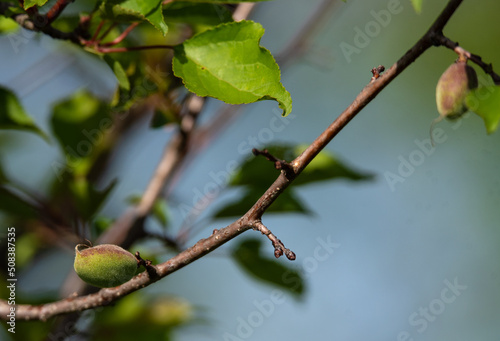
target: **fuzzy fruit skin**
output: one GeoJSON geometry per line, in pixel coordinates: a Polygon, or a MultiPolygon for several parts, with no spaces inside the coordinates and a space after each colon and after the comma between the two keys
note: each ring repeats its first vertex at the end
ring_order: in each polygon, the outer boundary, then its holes
{"type": "Polygon", "coordinates": [[[441,117],[445,117],[449,119],[456,119],[463,115],[468,109],[465,102],[466,96],[471,89],[477,88],[478,84],[477,76],[475,71],[472,67],[467,65],[465,61],[458,61],[450,66],[442,75],[439,80],[436,89],[436,101],[438,111],[441,117]]]}
{"type": "Polygon", "coordinates": [[[93,247],[89,247],[83,244],[78,244],[75,248],[75,255],[74,268],[79,277],[85,282],[94,286],[103,288],[110,287],[114,287],[122,284],[128,281],[135,275],[137,268],[137,258],[129,252],[116,245],[110,244],[104,244],[93,247]],[[86,247],[82,251],[81,247],[86,247]]]}

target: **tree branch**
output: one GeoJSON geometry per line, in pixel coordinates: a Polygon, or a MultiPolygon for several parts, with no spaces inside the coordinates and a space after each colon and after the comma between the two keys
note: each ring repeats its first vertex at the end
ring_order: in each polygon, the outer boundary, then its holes
{"type": "Polygon", "coordinates": [[[187,107],[187,112],[182,119],[180,129],[169,142],[151,180],[142,196],[138,205],[132,209],[129,213],[122,216],[108,229],[101,236],[98,241],[100,243],[113,243],[128,247],[132,243],[124,241],[135,223],[142,223],[151,210],[156,200],[161,193],[167,182],[173,175],[188,151],[188,141],[195,126],[196,119],[201,109],[200,101],[204,100],[194,95],[188,100],[187,107]]]}
{"type": "MultiPolygon", "coordinates": [[[[151,284],[158,280],[182,268],[207,254],[249,229],[259,229],[260,219],[262,215],[272,203],[290,184],[293,179],[287,176],[283,170],[275,181],[244,216],[224,228],[217,230],[208,238],[199,240],[196,244],[165,262],[156,266],[158,278],[150,278],[146,272],[140,274],[121,286],[102,289],[96,293],[84,296],[67,298],[59,301],[41,305],[16,305],[16,317],[20,320],[30,320],[34,319],[45,320],[53,316],[71,312],[80,311],[106,305],[124,296],[151,284]]],[[[378,79],[371,81],[358,95],[350,106],[297,158],[292,163],[295,176],[299,175],[307,165],[343,128],[358,113],[372,100],[393,80],[414,61],[436,42],[435,38],[441,33],[443,28],[463,0],[450,0],[446,7],[423,37],[402,57],[382,75],[378,79]]],[[[3,299],[0,303],[0,315],[5,319],[10,307],[3,299]]]]}
{"type": "Polygon", "coordinates": [[[424,36],[393,65],[374,81],[368,84],[358,95],[349,107],[296,159],[291,163],[298,175],[309,163],[347,124],[396,77],[429,48],[436,43],[436,38],[442,35],[442,30],[463,0],[450,0],[445,8],[424,36]]]}
{"type": "MultiPolygon", "coordinates": [[[[37,32],[41,32],[55,39],[68,40],[76,44],[81,45],[81,39],[76,31],[69,32],[65,32],[55,29],[50,25],[51,21],[46,16],[30,11],[31,9],[35,9],[37,7],[28,9],[27,13],[17,14],[12,14],[10,17],[18,23],[22,27],[29,30],[37,32]]],[[[15,6],[10,3],[0,2],[0,14],[5,16],[8,12],[10,7],[15,6]]],[[[52,19],[54,21],[61,12],[54,10],[52,19]]],[[[67,1],[59,1],[63,3],[67,1]]],[[[61,11],[66,5],[60,9],[61,11]]]]}
{"type": "Polygon", "coordinates": [[[461,47],[460,47],[458,43],[453,41],[441,34],[437,38],[437,42],[441,45],[446,47],[452,50],[459,55],[463,55],[476,64],[482,68],[484,72],[490,75],[496,85],[500,85],[500,75],[494,72],[492,64],[488,64],[482,61],[481,57],[470,52],[461,47]]]}
{"type": "Polygon", "coordinates": [[[262,234],[266,235],[271,242],[275,250],[274,253],[276,258],[280,257],[284,254],[290,260],[295,260],[296,256],[294,252],[285,247],[281,240],[279,240],[261,221],[256,221],[254,224],[254,229],[261,232],[262,234]]]}
{"type": "MultiPolygon", "coordinates": [[[[116,244],[128,249],[133,242],[145,236],[144,223],[152,208],[156,200],[160,195],[166,185],[167,181],[172,178],[188,151],[188,143],[195,125],[195,120],[201,108],[200,103],[203,99],[193,95],[186,105],[187,108],[182,120],[180,129],[176,132],[165,148],[163,155],[155,171],[138,204],[124,212],[97,240],[97,244],[116,244]]],[[[79,279],[75,273],[71,272],[65,282],[61,290],[63,296],[67,296],[72,292],[85,293],[89,287],[79,279]]]]}
{"type": "Polygon", "coordinates": [[[45,15],[48,24],[50,24],[55,20],[58,18],[58,17],[69,3],[73,2],[75,0],[57,0],[56,2],[45,15]]]}
{"type": "MultiPolygon", "coordinates": [[[[334,6],[339,1],[333,0],[323,0],[317,7],[298,31],[295,36],[291,38],[289,43],[277,54],[276,60],[283,74],[287,67],[295,60],[299,59],[307,50],[308,44],[305,40],[312,39],[313,33],[316,32],[321,24],[327,21],[334,6]]],[[[217,116],[211,120],[203,127],[198,129],[196,134],[191,141],[190,154],[183,164],[184,169],[187,165],[213,141],[215,137],[219,136],[221,131],[227,128],[232,122],[236,120],[242,110],[245,106],[224,104],[217,114],[217,116]]],[[[251,7],[250,4],[241,3],[233,14],[234,21],[245,19],[238,15],[240,7],[247,6],[251,7]]],[[[187,234],[188,225],[181,234],[187,234]]],[[[249,11],[245,10],[243,11],[248,15],[249,11]]]]}

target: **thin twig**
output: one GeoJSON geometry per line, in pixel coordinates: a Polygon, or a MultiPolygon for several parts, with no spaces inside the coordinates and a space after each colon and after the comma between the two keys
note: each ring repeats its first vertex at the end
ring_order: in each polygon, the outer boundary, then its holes
{"type": "Polygon", "coordinates": [[[56,2],[49,10],[45,15],[48,24],[50,25],[53,21],[57,19],[58,17],[63,11],[67,5],[74,1],[68,0],[57,0],[56,2]]]}
{"type": "MultiPolygon", "coordinates": [[[[332,138],[384,88],[425,51],[431,47],[436,34],[441,31],[463,0],[451,0],[427,33],[402,57],[377,80],[368,84],[361,92],[350,106],[296,159],[292,164],[297,176],[307,165],[332,138]]],[[[178,270],[211,252],[242,233],[256,226],[262,215],[291,182],[282,172],[276,180],[246,214],[228,226],[216,231],[206,239],[199,240],[196,244],[167,261],[156,266],[159,277],[162,278],[178,270]]],[[[120,286],[113,288],[105,288],[96,293],[84,296],[67,298],[60,301],[39,305],[16,305],[16,319],[21,320],[29,320],[34,319],[45,320],[53,316],[71,312],[80,311],[106,305],[155,281],[146,274],[142,273],[120,286]]],[[[0,316],[6,319],[10,306],[3,299],[0,303],[0,316]]]]}
{"type": "Polygon", "coordinates": [[[133,29],[139,25],[139,22],[135,22],[131,24],[117,37],[113,41],[101,44],[101,46],[112,46],[118,44],[124,40],[133,29]]]}
{"type": "Polygon", "coordinates": [[[438,41],[440,45],[444,46],[452,50],[459,55],[463,55],[483,69],[485,73],[489,74],[493,80],[496,85],[500,85],[500,75],[494,72],[492,64],[488,64],[482,61],[481,57],[470,52],[459,46],[458,42],[455,42],[441,34],[437,37],[437,41],[438,41]]]}
{"type": "Polygon", "coordinates": [[[237,22],[243,20],[247,19],[250,15],[251,13],[254,9],[256,5],[256,3],[242,3],[237,7],[233,13],[233,20],[237,22]]]}
{"type": "Polygon", "coordinates": [[[446,7],[423,37],[403,56],[382,75],[375,81],[367,85],[358,95],[352,103],[307,149],[291,163],[294,168],[296,173],[300,173],[319,152],[373,99],[396,77],[420,56],[424,52],[435,43],[436,36],[440,35],[442,30],[446,24],[463,0],[450,0],[446,7]]]}
{"type": "Polygon", "coordinates": [[[294,252],[287,248],[285,246],[280,239],[278,239],[260,220],[253,223],[253,228],[256,230],[267,236],[270,241],[271,241],[273,246],[275,250],[274,253],[276,258],[280,257],[284,254],[290,260],[295,260],[296,256],[294,252]]]}
{"type": "MultiPolygon", "coordinates": [[[[75,31],[71,32],[64,32],[54,28],[50,25],[47,24],[47,19],[43,16],[39,15],[36,7],[32,7],[26,11],[26,13],[17,14],[13,14],[9,17],[14,20],[22,27],[28,30],[39,32],[39,31],[55,39],[66,40],[70,41],[76,44],[81,45],[81,38],[75,31]]],[[[9,10],[9,8],[13,6],[11,3],[0,2],[0,14],[5,16],[9,10]]]]}
{"type": "Polygon", "coordinates": [[[163,155],[148,185],[141,198],[139,204],[121,217],[99,237],[99,243],[111,243],[123,245],[124,241],[134,224],[142,223],[143,221],[151,211],[156,200],[160,195],[167,182],[175,172],[188,151],[188,141],[194,128],[198,113],[190,111],[183,117],[181,124],[181,130],[171,139],[166,147],[163,155]]]}
{"type": "MultiPolygon", "coordinates": [[[[338,1],[332,0],[325,0],[315,9],[313,14],[309,16],[305,23],[294,37],[290,39],[290,43],[278,53],[276,59],[280,67],[282,74],[293,61],[302,56],[306,49],[294,47],[299,46],[304,47],[308,44],[304,40],[309,40],[318,29],[321,24],[325,22],[330,15],[333,5],[338,1]]],[[[245,106],[223,104],[216,117],[212,118],[204,127],[199,128],[191,141],[190,154],[184,161],[182,167],[179,171],[186,168],[195,157],[210,145],[216,137],[220,136],[222,131],[228,128],[231,123],[235,121],[245,106]]],[[[184,224],[180,233],[184,236],[189,235],[191,226],[184,224]]],[[[236,17],[240,6],[244,6],[247,4],[240,4],[233,14],[234,21],[245,18],[236,17]]],[[[250,11],[245,11],[248,15],[250,11]]]]}
{"type": "Polygon", "coordinates": [[[274,163],[274,167],[278,170],[285,170],[283,171],[288,172],[292,171],[293,173],[293,169],[290,163],[289,163],[284,160],[280,160],[270,153],[267,149],[261,150],[254,148],[253,147],[252,152],[256,156],[260,155],[264,156],[268,160],[274,163]]]}
{"type": "Polygon", "coordinates": [[[116,22],[112,22],[109,27],[101,34],[97,40],[95,40],[95,43],[98,44],[107,37],[107,35],[118,25],[116,22]]]}
{"type": "Polygon", "coordinates": [[[101,20],[98,25],[91,39],[88,43],[89,44],[93,43],[91,42],[96,42],[97,37],[101,30],[104,24],[104,20],[101,20]]]}
{"type": "Polygon", "coordinates": [[[109,47],[105,47],[97,46],[95,47],[96,51],[100,52],[101,53],[121,53],[126,52],[143,50],[156,49],[172,49],[175,47],[171,45],[147,45],[145,46],[141,46],[119,47],[115,47],[117,48],[109,47]]]}

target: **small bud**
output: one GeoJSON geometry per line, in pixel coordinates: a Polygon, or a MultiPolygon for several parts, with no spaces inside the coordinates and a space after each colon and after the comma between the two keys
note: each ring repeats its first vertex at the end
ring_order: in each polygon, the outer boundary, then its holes
{"type": "Polygon", "coordinates": [[[74,268],[79,277],[85,282],[94,286],[103,288],[108,287],[114,287],[122,284],[128,281],[135,275],[137,268],[137,260],[135,256],[117,245],[107,244],[98,245],[94,247],[90,247],[84,244],[78,244],[75,248],[75,254],[74,268]]]}

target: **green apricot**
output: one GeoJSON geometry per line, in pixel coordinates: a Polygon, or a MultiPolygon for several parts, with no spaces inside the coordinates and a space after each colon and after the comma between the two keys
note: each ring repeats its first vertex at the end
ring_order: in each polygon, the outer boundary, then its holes
{"type": "Polygon", "coordinates": [[[104,244],[93,247],[83,244],[78,244],[75,248],[75,255],[74,268],[79,277],[85,282],[94,286],[103,288],[108,287],[114,287],[122,284],[128,281],[135,275],[138,265],[136,257],[132,254],[119,246],[111,244],[104,244]]]}
{"type": "Polygon", "coordinates": [[[459,118],[468,110],[466,103],[466,97],[471,89],[477,88],[478,84],[477,75],[473,67],[467,65],[467,59],[462,55],[458,61],[451,65],[441,76],[436,87],[436,102],[438,111],[440,115],[431,124],[430,132],[432,145],[434,145],[432,133],[435,124],[446,118],[452,120],[459,118]]]}
{"type": "Polygon", "coordinates": [[[461,117],[468,109],[465,101],[467,95],[471,89],[477,88],[478,84],[478,80],[475,70],[470,66],[466,64],[466,61],[460,60],[453,64],[443,73],[438,82],[436,89],[436,101],[438,111],[441,117],[445,117],[449,119],[455,119],[461,117]]]}

